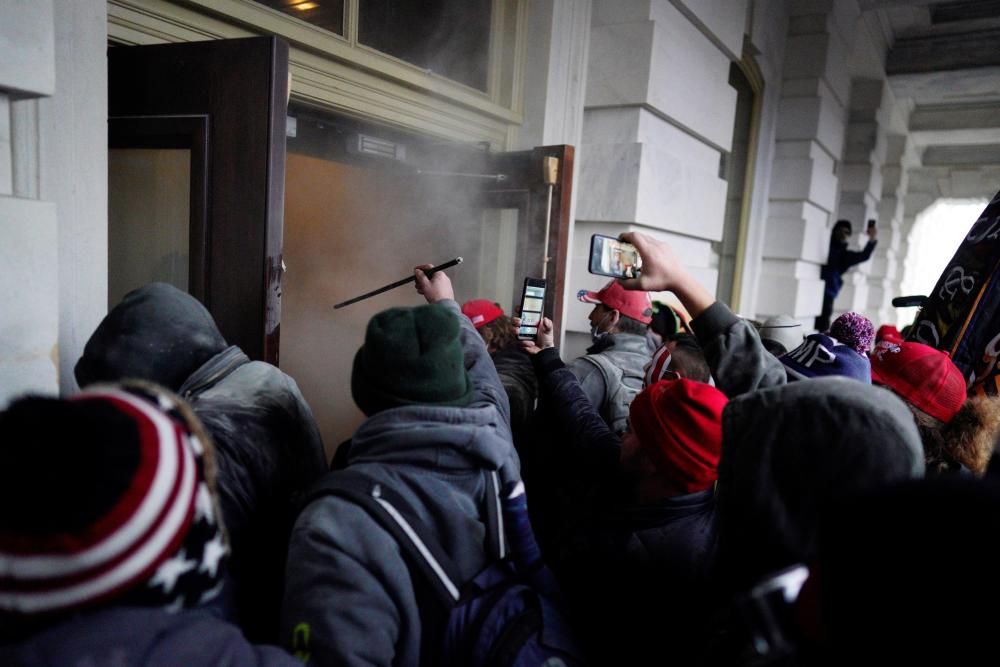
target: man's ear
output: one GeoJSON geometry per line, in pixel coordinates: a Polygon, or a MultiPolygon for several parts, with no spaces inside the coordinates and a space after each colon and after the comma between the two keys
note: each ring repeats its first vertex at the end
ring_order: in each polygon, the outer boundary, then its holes
{"type": "Polygon", "coordinates": [[[620,312],[616,309],[609,309],[609,331],[616,329],[618,323],[620,319],[620,312]]]}

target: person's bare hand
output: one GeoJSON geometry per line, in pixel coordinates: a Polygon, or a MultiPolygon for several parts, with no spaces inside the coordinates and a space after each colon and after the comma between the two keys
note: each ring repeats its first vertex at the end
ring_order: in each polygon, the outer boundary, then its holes
{"type": "MultiPolygon", "coordinates": [[[[543,349],[554,347],[554,343],[553,322],[548,318],[543,318],[540,323],[534,340],[519,340],[520,347],[533,356],[543,349]]],[[[515,316],[512,320],[515,334],[519,331],[521,324],[521,318],[515,316]]]]}
{"type": "Polygon", "coordinates": [[[715,299],[685,268],[669,244],[659,241],[648,235],[638,232],[629,232],[621,235],[622,240],[635,245],[642,259],[642,271],[639,278],[628,279],[619,281],[625,289],[651,291],[673,291],[692,318],[697,317],[713,304],[715,299]]]}
{"type": "Polygon", "coordinates": [[[642,260],[641,274],[638,278],[624,279],[619,282],[627,289],[649,291],[659,291],[674,290],[678,283],[686,277],[686,272],[679,259],[669,245],[640,232],[628,232],[621,235],[621,240],[633,244],[637,249],[642,260]]]}
{"type": "Polygon", "coordinates": [[[455,300],[454,291],[450,280],[444,271],[438,271],[434,273],[429,277],[423,272],[432,267],[432,264],[424,264],[414,268],[416,288],[417,292],[424,296],[428,303],[434,303],[444,300],[455,300]]]}
{"type": "Polygon", "coordinates": [[[867,227],[866,232],[870,240],[874,240],[877,238],[878,232],[877,226],[867,227]]]}

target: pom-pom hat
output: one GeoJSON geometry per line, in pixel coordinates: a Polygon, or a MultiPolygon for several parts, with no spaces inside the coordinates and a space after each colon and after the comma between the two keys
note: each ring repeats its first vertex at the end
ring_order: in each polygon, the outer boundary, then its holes
{"type": "Polygon", "coordinates": [[[127,604],[177,609],[205,601],[218,594],[228,547],[205,474],[205,443],[176,413],[176,398],[156,390],[148,394],[116,387],[106,387],[82,393],[69,400],[27,398],[14,403],[0,418],[6,440],[0,448],[0,478],[4,508],[0,510],[0,610],[16,614],[48,614],[92,606],[102,601],[125,598],[127,604]],[[37,442],[25,443],[25,435],[34,433],[37,442]]]}
{"type": "Polygon", "coordinates": [[[830,336],[859,353],[865,355],[871,351],[873,342],[875,338],[875,331],[873,323],[867,317],[855,312],[846,312],[837,318],[830,327],[830,336]]]}

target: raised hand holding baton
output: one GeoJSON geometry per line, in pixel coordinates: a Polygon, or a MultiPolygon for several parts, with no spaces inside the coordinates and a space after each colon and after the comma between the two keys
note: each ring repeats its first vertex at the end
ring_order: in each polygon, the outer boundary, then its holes
{"type": "MultiPolygon", "coordinates": [[[[366,299],[415,281],[415,276],[411,275],[408,277],[334,305],[333,308],[338,309],[366,299]]],[[[463,262],[463,257],[458,257],[449,261],[425,270],[424,274],[429,277],[437,272],[457,265],[463,262]]]]}

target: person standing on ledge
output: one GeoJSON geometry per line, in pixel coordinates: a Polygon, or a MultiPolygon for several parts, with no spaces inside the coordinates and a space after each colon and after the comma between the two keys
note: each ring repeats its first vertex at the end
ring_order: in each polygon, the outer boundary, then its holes
{"type": "Polygon", "coordinates": [[[837,221],[832,231],[827,262],[822,268],[821,276],[825,284],[822,311],[815,321],[815,327],[820,332],[826,332],[829,327],[834,302],[843,285],[843,274],[851,267],[866,261],[871,257],[877,242],[877,230],[874,220],[870,220],[866,232],[870,239],[861,251],[848,250],[848,243],[853,233],[851,222],[843,219],[837,221]]]}

